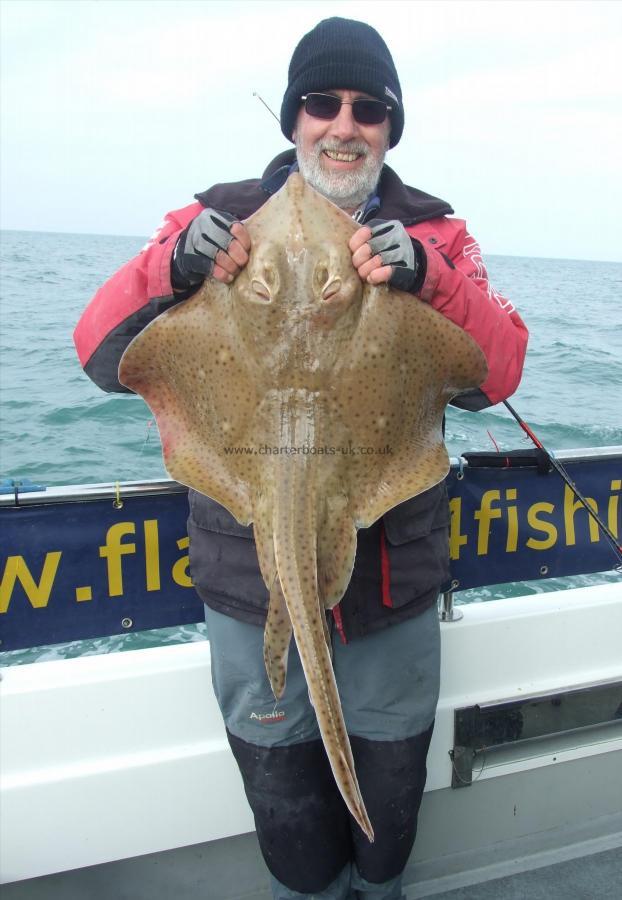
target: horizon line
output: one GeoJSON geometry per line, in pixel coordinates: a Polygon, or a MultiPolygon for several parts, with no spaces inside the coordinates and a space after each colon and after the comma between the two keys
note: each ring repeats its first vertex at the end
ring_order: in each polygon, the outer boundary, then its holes
{"type": "MultiPolygon", "coordinates": [[[[0,232],[15,232],[35,234],[65,235],[99,237],[132,238],[145,241],[149,240],[149,235],[123,234],[108,232],[55,231],[48,230],[1,227],[0,232]]],[[[515,259],[533,259],[586,262],[598,262],[614,264],[622,264],[622,258],[618,260],[599,258],[581,258],[566,256],[529,255],[504,253],[493,253],[483,252],[484,258],[503,257],[515,259]]]]}

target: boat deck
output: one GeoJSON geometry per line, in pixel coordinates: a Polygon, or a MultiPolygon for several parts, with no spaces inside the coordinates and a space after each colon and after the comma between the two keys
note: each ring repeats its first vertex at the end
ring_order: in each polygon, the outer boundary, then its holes
{"type": "MultiPolygon", "coordinates": [[[[170,900],[171,896],[178,900],[271,900],[267,876],[261,860],[254,835],[244,835],[233,839],[81,869],[3,885],[2,900],[84,900],[85,896],[92,900],[170,900]]],[[[430,896],[441,900],[614,900],[622,895],[622,845],[523,871],[514,871],[530,862],[520,858],[422,881],[416,880],[405,886],[405,900],[424,900],[430,896]],[[496,877],[489,877],[505,870],[507,874],[496,877]]],[[[599,843],[611,843],[611,837],[599,843]]]]}
{"type": "Polygon", "coordinates": [[[588,856],[551,865],[450,890],[435,891],[430,884],[431,892],[421,893],[416,889],[405,893],[408,899],[435,897],[439,900],[611,900],[622,895],[622,848],[615,848],[588,856]]]}

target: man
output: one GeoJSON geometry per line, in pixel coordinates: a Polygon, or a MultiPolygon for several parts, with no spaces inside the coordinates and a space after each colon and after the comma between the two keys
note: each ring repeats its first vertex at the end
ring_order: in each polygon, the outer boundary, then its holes
{"type": "MultiPolygon", "coordinates": [[[[251,529],[241,527],[225,509],[198,493],[190,491],[190,563],[194,583],[206,606],[214,686],[254,815],[261,848],[271,873],[274,898],[401,898],[402,873],[414,841],[438,692],[439,666],[438,591],[448,576],[448,504],[443,484],[394,509],[372,527],[359,532],[356,562],[348,590],[330,618],[334,665],[360,786],[377,839],[371,845],[347,812],[328,766],[295,647],[291,647],[285,696],[275,705],[263,665],[262,644],[268,594],[260,575],[251,529]]],[[[447,203],[403,184],[384,162],[386,150],[398,144],[404,124],[401,88],[391,55],[380,35],[364,23],[335,18],[320,22],[295,48],[281,111],[282,133],[297,146],[270,163],[263,178],[215,186],[196,196],[197,202],[169,214],[145,249],[100,289],[76,329],[76,342],[85,371],[106,390],[123,390],[117,379],[117,362],[132,337],[160,312],[192,295],[207,277],[230,283],[248,262],[251,240],[242,222],[284,184],[296,168],[313,187],[362,223],[350,241],[353,263],[363,281],[392,284],[429,304],[470,333],[486,354],[490,374],[481,389],[459,397],[459,405],[478,410],[508,397],[519,383],[528,332],[510,303],[491,289],[477,244],[447,203]]]]}

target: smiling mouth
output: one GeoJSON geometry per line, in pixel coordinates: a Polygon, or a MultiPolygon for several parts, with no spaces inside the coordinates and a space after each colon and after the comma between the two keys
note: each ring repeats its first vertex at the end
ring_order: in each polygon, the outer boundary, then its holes
{"type": "Polygon", "coordinates": [[[350,152],[341,152],[332,150],[324,149],[323,152],[329,158],[334,161],[349,162],[353,162],[362,157],[362,154],[350,152]]]}

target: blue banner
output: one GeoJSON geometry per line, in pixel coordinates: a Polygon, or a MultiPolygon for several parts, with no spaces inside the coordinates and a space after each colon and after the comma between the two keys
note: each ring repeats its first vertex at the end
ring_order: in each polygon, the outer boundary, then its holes
{"type": "MultiPolygon", "coordinates": [[[[501,467],[495,464],[504,461],[501,454],[487,457],[495,466],[470,465],[462,470],[453,468],[448,479],[451,518],[450,531],[450,550],[452,578],[456,590],[504,583],[606,571],[619,564],[611,544],[572,490],[555,470],[539,471],[534,457],[534,465],[501,467]]],[[[621,518],[622,456],[567,462],[565,468],[574,484],[616,537],[622,533],[621,518]]]]}
{"type": "Polygon", "coordinates": [[[5,650],[190,623],[203,620],[203,605],[192,587],[188,571],[187,496],[185,492],[124,499],[121,507],[115,507],[114,494],[108,499],[32,505],[0,509],[2,532],[2,580],[0,584],[0,649],[5,650]]]}
{"type": "MultiPolygon", "coordinates": [[[[0,649],[6,650],[203,621],[203,607],[192,587],[188,569],[187,502],[185,491],[127,497],[119,507],[112,491],[110,498],[47,503],[38,497],[35,502],[0,507],[1,542],[0,571],[0,649]]],[[[480,586],[609,570],[616,564],[612,547],[579,500],[555,471],[539,470],[527,453],[518,460],[490,454],[484,460],[476,453],[463,469],[453,468],[448,479],[451,512],[450,545],[453,587],[457,590],[480,586]]],[[[566,462],[566,468],[574,482],[616,536],[621,534],[622,455],[566,462]]]]}

